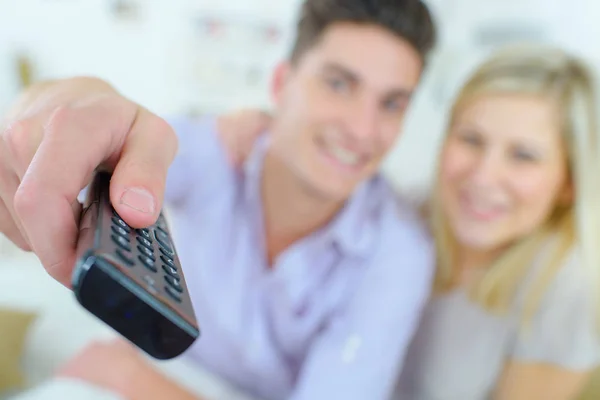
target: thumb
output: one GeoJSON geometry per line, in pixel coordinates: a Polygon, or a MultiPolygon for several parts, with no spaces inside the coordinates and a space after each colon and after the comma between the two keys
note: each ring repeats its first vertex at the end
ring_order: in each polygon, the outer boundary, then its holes
{"type": "Polygon", "coordinates": [[[162,208],[168,170],[177,152],[178,145],[176,136],[172,128],[162,119],[142,109],[133,125],[125,141],[120,158],[115,167],[111,181],[110,190],[110,196],[112,205],[126,223],[135,228],[147,227],[155,223],[162,208]]]}

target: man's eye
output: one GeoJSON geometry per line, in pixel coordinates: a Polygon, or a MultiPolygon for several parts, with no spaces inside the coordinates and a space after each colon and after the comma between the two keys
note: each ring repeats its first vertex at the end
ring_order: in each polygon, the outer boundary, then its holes
{"type": "Polygon", "coordinates": [[[338,78],[327,78],[327,83],[330,88],[337,92],[345,92],[349,90],[349,86],[345,80],[338,78]]]}

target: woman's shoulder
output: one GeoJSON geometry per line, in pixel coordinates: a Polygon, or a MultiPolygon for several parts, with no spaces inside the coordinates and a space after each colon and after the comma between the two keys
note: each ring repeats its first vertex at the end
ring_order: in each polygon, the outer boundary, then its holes
{"type": "MultiPolygon", "coordinates": [[[[566,368],[580,369],[596,367],[600,361],[600,347],[599,314],[597,290],[598,283],[591,268],[583,262],[583,258],[578,248],[573,248],[562,260],[547,286],[539,294],[539,302],[529,316],[525,314],[526,319],[520,321],[525,323],[518,337],[513,354],[514,358],[530,361],[548,362],[566,368]]],[[[537,294],[533,290],[527,294],[537,294]]]]}
{"type": "Polygon", "coordinates": [[[546,249],[541,253],[532,270],[532,278],[544,279],[544,273],[550,273],[549,268],[553,262],[557,262],[555,273],[551,277],[547,278],[549,281],[546,288],[544,298],[549,301],[552,297],[556,297],[565,299],[584,298],[590,301],[596,296],[599,282],[595,279],[594,270],[591,265],[586,264],[580,248],[575,245],[564,254],[563,257],[557,260],[552,258],[552,243],[550,243],[546,249]]]}

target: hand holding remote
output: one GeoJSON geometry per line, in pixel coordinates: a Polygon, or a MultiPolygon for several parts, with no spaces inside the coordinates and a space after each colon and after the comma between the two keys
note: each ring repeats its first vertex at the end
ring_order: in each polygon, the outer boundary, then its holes
{"type": "Polygon", "coordinates": [[[78,193],[91,182],[97,168],[113,171],[110,187],[110,199],[116,210],[127,224],[137,229],[154,224],[161,211],[167,171],[177,151],[176,135],[165,121],[119,94],[105,82],[89,78],[77,78],[37,85],[27,90],[15,104],[0,126],[0,231],[21,248],[35,252],[50,275],[66,286],[70,286],[72,270],[76,260],[76,243],[81,208],[77,200],[78,193]]]}

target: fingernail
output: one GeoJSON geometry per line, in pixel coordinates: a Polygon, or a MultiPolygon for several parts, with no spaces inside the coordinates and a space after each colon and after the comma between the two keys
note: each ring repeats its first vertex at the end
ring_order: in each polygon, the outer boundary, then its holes
{"type": "Polygon", "coordinates": [[[126,190],[123,194],[121,198],[121,203],[137,211],[148,214],[154,214],[155,210],[155,203],[154,198],[147,190],[139,188],[131,188],[126,190]]]}

